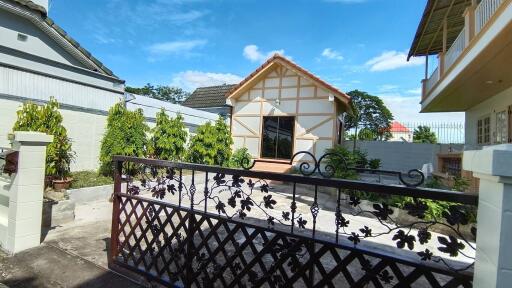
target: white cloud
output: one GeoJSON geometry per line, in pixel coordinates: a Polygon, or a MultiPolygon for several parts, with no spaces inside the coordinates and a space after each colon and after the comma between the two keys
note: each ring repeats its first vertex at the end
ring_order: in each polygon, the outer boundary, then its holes
{"type": "Polygon", "coordinates": [[[156,43],[148,47],[149,51],[153,54],[165,55],[172,54],[188,53],[194,49],[204,46],[208,42],[205,40],[189,40],[185,41],[172,41],[166,42],[156,43]]]}
{"type": "Polygon", "coordinates": [[[344,58],[340,53],[336,51],[331,49],[332,48],[326,48],[322,51],[321,55],[324,57],[329,58],[327,59],[343,60],[344,58]]]}
{"type": "Polygon", "coordinates": [[[243,78],[235,74],[227,73],[220,73],[206,72],[189,70],[187,71],[179,72],[173,76],[171,85],[179,87],[187,91],[192,91],[198,87],[211,86],[226,84],[234,84],[239,83],[243,78]]]}
{"type": "Polygon", "coordinates": [[[422,91],[422,88],[421,87],[417,87],[419,88],[412,89],[405,91],[409,94],[416,95],[421,95],[422,91]]]}
{"type": "Polygon", "coordinates": [[[381,55],[375,57],[369,60],[365,64],[365,66],[369,67],[370,71],[383,71],[392,70],[400,68],[407,67],[422,65],[424,62],[424,58],[411,58],[410,61],[407,61],[407,55],[405,52],[401,52],[393,50],[394,51],[385,51],[381,53],[381,55]]]}
{"type": "MultiPolygon", "coordinates": [[[[277,50],[273,50],[268,52],[264,52],[260,51],[258,46],[253,44],[252,44],[245,46],[243,50],[243,56],[249,60],[253,62],[263,62],[269,58],[273,55],[277,53],[285,57],[285,53],[284,49],[277,50]]],[[[292,58],[287,56],[286,56],[288,58],[292,58]]]]}
{"type": "Polygon", "coordinates": [[[388,93],[379,95],[392,113],[395,119],[400,122],[418,123],[419,122],[429,123],[434,122],[453,122],[464,123],[464,112],[442,113],[419,113],[421,106],[419,103],[419,97],[409,96],[410,97],[403,96],[398,93],[388,93]]]}
{"type": "Polygon", "coordinates": [[[389,84],[385,84],[378,87],[379,92],[388,92],[395,91],[400,87],[397,85],[389,84]]]}

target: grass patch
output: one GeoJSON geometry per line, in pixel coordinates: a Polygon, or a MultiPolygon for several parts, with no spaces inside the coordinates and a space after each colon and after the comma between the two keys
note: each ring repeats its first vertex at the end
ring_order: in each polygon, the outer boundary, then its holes
{"type": "Polygon", "coordinates": [[[113,184],[113,179],[109,177],[104,176],[95,171],[79,171],[75,172],[71,172],[71,176],[73,180],[71,184],[71,188],[74,189],[89,187],[99,186],[113,184]]]}

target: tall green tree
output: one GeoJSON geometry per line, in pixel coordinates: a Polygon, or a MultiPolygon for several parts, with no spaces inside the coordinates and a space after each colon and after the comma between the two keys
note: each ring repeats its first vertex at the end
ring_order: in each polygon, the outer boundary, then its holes
{"type": "Polygon", "coordinates": [[[393,116],[391,112],[385,105],[380,97],[371,95],[366,92],[357,90],[354,90],[347,93],[351,98],[351,103],[353,114],[348,114],[345,120],[346,129],[355,129],[355,135],[358,135],[358,130],[365,128],[376,136],[378,140],[386,140],[390,138],[389,128],[393,119],[393,116]]]}
{"type": "Polygon", "coordinates": [[[211,165],[221,165],[225,166],[228,165],[232,154],[231,147],[233,143],[228,126],[223,118],[221,117],[213,124],[208,122],[198,127],[195,135],[191,138],[188,150],[188,161],[195,163],[211,165]]]}
{"type": "Polygon", "coordinates": [[[146,96],[160,100],[169,102],[174,103],[180,103],[186,99],[190,94],[190,93],[178,87],[167,86],[161,85],[155,86],[149,83],[144,86],[139,88],[127,86],[125,89],[126,92],[146,96]]]}
{"type": "Polygon", "coordinates": [[[418,143],[428,143],[433,144],[437,143],[437,139],[436,135],[433,131],[432,132],[430,127],[426,126],[422,126],[420,125],[414,130],[413,135],[413,142],[418,143]]]}
{"type": "Polygon", "coordinates": [[[231,147],[233,144],[233,139],[232,139],[229,127],[223,117],[219,117],[215,123],[215,125],[218,147],[215,162],[216,165],[223,165],[221,166],[227,165],[231,157],[232,153],[231,147]]]}
{"type": "Polygon", "coordinates": [[[215,126],[208,122],[204,124],[197,127],[195,135],[191,137],[187,156],[187,160],[193,163],[212,165],[216,164],[215,163],[218,143],[217,142],[216,131],[215,126]]]}
{"type": "Polygon", "coordinates": [[[156,125],[152,130],[151,144],[153,149],[152,153],[155,158],[167,160],[183,160],[186,150],[185,146],[188,137],[188,133],[185,126],[183,117],[180,113],[174,118],[170,118],[166,113],[163,107],[160,112],[156,116],[156,125]]]}
{"type": "Polygon", "coordinates": [[[142,157],[146,156],[146,150],[148,146],[148,140],[146,135],[149,131],[149,127],[145,122],[145,118],[141,109],[133,111],[127,110],[122,103],[118,103],[110,108],[107,120],[107,125],[105,133],[101,143],[100,154],[100,172],[107,176],[112,174],[112,157],[115,155],[142,157]]]}
{"type": "Polygon", "coordinates": [[[23,104],[22,108],[17,113],[17,118],[12,131],[29,131],[42,132],[53,136],[53,142],[47,146],[45,176],[57,176],[63,179],[69,175],[70,169],[70,165],[76,155],[72,150],[71,141],[68,137],[67,130],[63,125],[63,118],[59,110],[59,103],[52,97],[46,105],[40,106],[30,102],[23,104]]]}

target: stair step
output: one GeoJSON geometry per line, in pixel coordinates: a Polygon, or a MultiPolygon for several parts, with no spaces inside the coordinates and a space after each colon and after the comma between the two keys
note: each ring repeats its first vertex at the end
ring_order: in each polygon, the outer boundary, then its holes
{"type": "Polygon", "coordinates": [[[254,168],[253,166],[252,170],[269,172],[282,173],[288,173],[292,170],[292,165],[285,163],[278,163],[260,162],[256,162],[254,168]]]}

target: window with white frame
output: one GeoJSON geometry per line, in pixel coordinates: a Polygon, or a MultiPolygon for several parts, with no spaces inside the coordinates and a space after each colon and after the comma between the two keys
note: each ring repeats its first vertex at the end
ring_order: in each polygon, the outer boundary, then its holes
{"type": "Polygon", "coordinates": [[[489,144],[490,144],[491,140],[490,129],[490,116],[485,116],[477,121],[477,143],[482,145],[489,144]]]}
{"type": "Polygon", "coordinates": [[[505,110],[498,112],[496,114],[496,136],[495,143],[499,144],[503,143],[507,143],[508,125],[507,112],[508,111],[505,110]]]}

